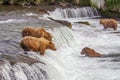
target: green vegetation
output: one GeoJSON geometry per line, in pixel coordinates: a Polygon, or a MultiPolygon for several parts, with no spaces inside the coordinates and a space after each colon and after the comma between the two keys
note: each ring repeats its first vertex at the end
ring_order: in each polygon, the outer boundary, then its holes
{"type": "Polygon", "coordinates": [[[105,11],[101,10],[101,13],[103,17],[110,18],[114,18],[120,20],[120,13],[116,11],[106,10],[105,11]]]}
{"type": "Polygon", "coordinates": [[[91,5],[91,1],[89,0],[79,0],[79,5],[82,6],[90,6],[91,5]]]}
{"type": "Polygon", "coordinates": [[[60,2],[67,3],[75,4],[76,6],[76,4],[80,6],[89,6],[90,4],[90,0],[0,0],[1,3],[5,5],[11,4],[20,5],[33,5],[46,4],[59,4],[60,2]]]}
{"type": "MultiPolygon", "coordinates": [[[[39,5],[43,4],[41,5],[47,4],[47,5],[51,4],[64,6],[68,5],[66,6],[70,5],[85,6],[90,6],[98,8],[93,4],[92,5],[91,0],[0,0],[0,4],[1,3],[5,5],[13,4],[14,5],[29,5],[27,6],[32,5],[39,5]],[[66,4],[66,3],[70,3],[71,4],[66,4]]],[[[118,17],[120,13],[120,0],[105,0],[105,5],[102,7],[101,12],[103,16],[106,16],[111,17],[109,16],[114,17],[115,16],[116,18],[116,14],[118,17]]]]}
{"type": "Polygon", "coordinates": [[[101,13],[103,17],[111,18],[120,19],[120,11],[119,13],[120,9],[120,0],[105,0],[105,6],[102,10],[101,8],[101,13]]]}
{"type": "Polygon", "coordinates": [[[120,0],[106,0],[106,4],[104,4],[108,7],[106,8],[109,9],[120,8],[120,0]]]}

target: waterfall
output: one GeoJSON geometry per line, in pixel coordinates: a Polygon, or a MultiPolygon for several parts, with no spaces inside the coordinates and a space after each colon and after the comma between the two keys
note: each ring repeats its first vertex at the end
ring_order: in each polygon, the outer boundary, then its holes
{"type": "Polygon", "coordinates": [[[46,16],[49,16],[55,19],[68,18],[78,18],[91,17],[99,17],[100,15],[97,10],[96,8],[88,7],[83,7],[81,8],[67,8],[63,9],[61,8],[57,8],[53,11],[52,12],[48,11],[49,15],[46,16]]]}
{"type": "Polygon", "coordinates": [[[25,63],[18,63],[14,65],[12,65],[7,61],[5,61],[5,64],[1,65],[0,68],[1,69],[0,74],[0,80],[47,80],[48,78],[47,74],[46,73],[46,69],[44,69],[45,67],[44,65],[43,67],[39,64],[34,64],[31,66],[25,63]]]}
{"type": "MultiPolygon", "coordinates": [[[[18,53],[18,56],[11,56],[5,55],[7,56],[2,56],[1,59],[3,61],[0,61],[0,80],[61,80],[65,80],[64,74],[61,74],[59,69],[63,70],[64,73],[64,71],[56,61],[54,62],[51,57],[53,56],[53,60],[55,57],[52,55],[47,55],[46,57],[40,56],[41,55],[34,53],[36,52],[28,52],[28,55],[23,55],[21,59],[19,55],[18,53]],[[36,60],[44,62],[46,64],[42,64],[38,62],[37,64],[36,61],[36,60]],[[32,57],[33,58],[33,62],[29,61],[32,57]],[[54,66],[50,64],[57,64],[56,65],[56,66],[54,65],[54,66]],[[27,56],[27,58],[25,57],[23,56],[27,56]],[[20,58],[20,60],[18,59],[20,58]],[[35,64],[34,62],[35,60],[35,64]],[[33,64],[30,64],[31,63],[33,64]],[[58,78],[59,76],[59,79],[58,78]]],[[[63,26],[59,27],[49,28],[48,30],[53,36],[53,41],[55,44],[59,52],[60,47],[61,48],[73,47],[78,44],[77,38],[76,37],[72,31],[72,30],[65,26],[63,26]]],[[[46,51],[46,55],[47,53],[52,54],[54,53],[54,51],[50,52],[48,51],[50,50],[46,51]]],[[[12,47],[14,52],[14,48],[16,49],[18,47],[12,47]]],[[[8,43],[14,43],[12,42],[8,41],[10,42],[8,43]]],[[[14,46],[15,45],[10,45],[13,46],[14,46]]],[[[9,51],[10,50],[6,51],[9,52],[9,51]]],[[[18,45],[17,43],[16,45],[18,45]]],[[[4,50],[3,52],[5,52],[4,50]]],[[[16,52],[18,52],[17,50],[16,52]]]]}
{"type": "Polygon", "coordinates": [[[77,44],[78,44],[77,38],[76,37],[72,31],[72,30],[65,26],[64,27],[56,28],[55,28],[51,30],[48,31],[53,35],[53,40],[55,43],[57,48],[64,47],[73,47],[77,44]]]}
{"type": "MultiPolygon", "coordinates": [[[[120,24],[118,25],[118,29],[117,31],[110,28],[103,30],[103,25],[99,25],[99,19],[95,19],[92,17],[99,17],[100,15],[96,9],[94,8],[89,7],[85,7],[81,8],[57,8],[53,11],[48,13],[50,14],[41,16],[37,14],[30,14],[34,12],[30,12],[24,11],[28,13],[23,15],[23,17],[17,18],[17,16],[13,14],[14,18],[9,15],[8,16],[10,17],[5,17],[5,19],[1,16],[0,31],[0,80],[120,80],[120,54],[120,24]],[[52,40],[56,46],[57,50],[55,51],[48,49],[45,50],[45,55],[43,56],[38,52],[29,51],[25,54],[23,50],[20,46],[19,44],[22,38],[21,33],[23,29],[28,26],[32,26],[36,28],[41,27],[45,29],[47,31],[52,34],[52,40]],[[102,54],[107,56],[103,57],[92,58],[81,54],[81,50],[85,47],[89,47],[102,54]],[[75,20],[78,20],[76,21],[72,22],[72,27],[71,29],[59,23],[46,19],[47,16],[57,19],[64,19],[68,21],[75,20]],[[91,24],[89,25],[81,24],[77,22],[79,19],[80,23],[82,21],[88,22],[91,24]],[[109,54],[113,54],[110,58],[109,54]],[[9,20],[7,19],[6,18],[9,18],[9,20]],[[112,56],[115,55],[117,56],[112,56]]],[[[18,10],[19,14],[20,13],[22,12],[18,10]]]]}

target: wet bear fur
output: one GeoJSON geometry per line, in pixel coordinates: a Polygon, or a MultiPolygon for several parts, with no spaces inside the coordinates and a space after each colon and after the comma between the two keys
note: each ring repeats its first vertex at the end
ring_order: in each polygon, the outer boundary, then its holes
{"type": "Polygon", "coordinates": [[[27,27],[23,29],[22,34],[23,37],[28,36],[38,37],[37,38],[43,37],[48,40],[51,41],[52,41],[52,37],[50,33],[46,31],[44,30],[46,29],[41,28],[27,27]]]}
{"type": "Polygon", "coordinates": [[[117,30],[117,21],[113,19],[101,19],[100,22],[100,24],[103,24],[104,28],[105,29],[109,28],[113,28],[113,30],[117,30]]]}
{"type": "Polygon", "coordinates": [[[53,42],[50,41],[42,37],[40,38],[38,38],[30,36],[27,36],[23,38],[20,43],[21,47],[25,50],[23,51],[31,51],[40,52],[40,55],[44,55],[46,49],[50,49],[55,51],[56,49],[56,48],[53,42]]]}

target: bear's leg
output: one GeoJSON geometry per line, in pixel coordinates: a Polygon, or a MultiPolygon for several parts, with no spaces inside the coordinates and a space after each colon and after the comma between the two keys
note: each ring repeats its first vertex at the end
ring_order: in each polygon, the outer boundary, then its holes
{"type": "Polygon", "coordinates": [[[107,29],[107,25],[104,23],[103,25],[104,29],[107,29]]]}
{"type": "Polygon", "coordinates": [[[107,29],[107,27],[108,26],[104,25],[104,29],[107,29]]]}
{"type": "Polygon", "coordinates": [[[41,50],[43,51],[40,51],[40,55],[44,55],[45,54],[45,50],[41,50]]]}
{"type": "Polygon", "coordinates": [[[113,27],[114,30],[117,30],[117,27],[113,27]]]}
{"type": "Polygon", "coordinates": [[[21,47],[22,47],[24,51],[30,51],[31,50],[29,46],[22,44],[21,43],[21,47]]]}

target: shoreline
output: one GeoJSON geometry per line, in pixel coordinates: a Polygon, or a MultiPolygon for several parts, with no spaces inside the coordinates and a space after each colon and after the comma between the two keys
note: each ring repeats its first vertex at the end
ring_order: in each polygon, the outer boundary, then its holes
{"type": "MultiPolygon", "coordinates": [[[[56,7],[59,8],[63,9],[68,8],[81,8],[81,6],[72,5],[68,6],[53,5],[46,5],[46,4],[35,6],[28,6],[14,5],[4,5],[0,4],[1,9],[0,10],[1,11],[9,11],[18,10],[22,10],[26,9],[31,11],[40,12],[44,14],[45,13],[47,13],[47,11],[51,11],[55,10],[56,7]]],[[[112,18],[118,20],[116,21],[120,21],[120,13],[112,11],[113,12],[109,11],[105,10],[107,11],[103,11],[99,9],[97,9],[100,14],[101,14],[101,18],[112,18]]],[[[85,6],[83,7],[87,7],[89,6],[85,6]]],[[[89,7],[91,7],[90,5],[89,7]]]]}

